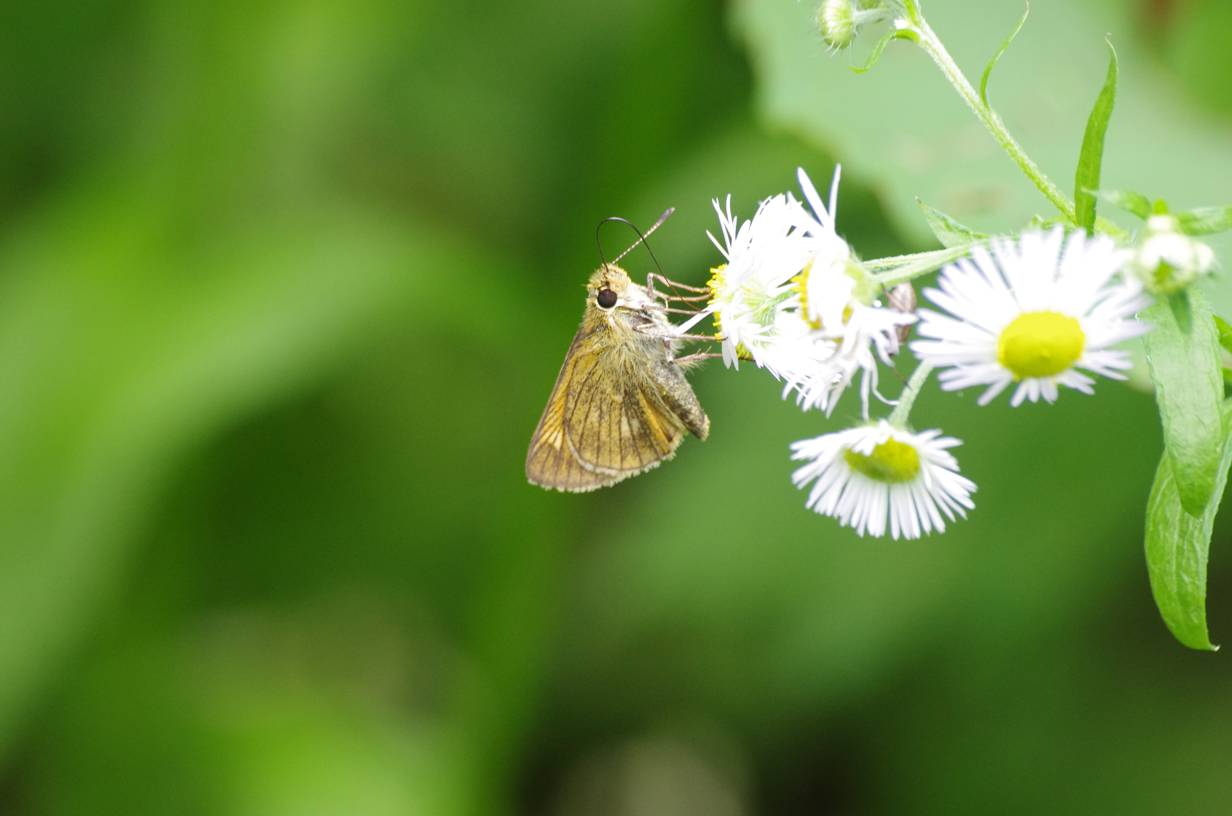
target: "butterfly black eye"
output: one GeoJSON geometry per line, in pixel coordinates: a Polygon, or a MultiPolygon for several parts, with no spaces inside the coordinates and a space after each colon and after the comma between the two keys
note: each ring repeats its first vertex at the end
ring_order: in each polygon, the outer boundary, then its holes
{"type": "Polygon", "coordinates": [[[599,291],[596,298],[597,304],[602,308],[609,309],[615,306],[618,298],[616,293],[609,288],[604,288],[599,291]]]}

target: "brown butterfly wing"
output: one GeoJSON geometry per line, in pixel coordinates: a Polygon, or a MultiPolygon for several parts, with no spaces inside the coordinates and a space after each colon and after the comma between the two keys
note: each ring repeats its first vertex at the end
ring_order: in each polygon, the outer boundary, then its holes
{"type": "Polygon", "coordinates": [[[574,339],[530,445],[526,466],[527,479],[536,485],[578,493],[607,486],[647,470],[673,455],[683,438],[683,425],[657,392],[649,370],[613,371],[615,365],[638,365],[619,355],[610,353],[610,347],[588,343],[584,328],[574,339]]]}

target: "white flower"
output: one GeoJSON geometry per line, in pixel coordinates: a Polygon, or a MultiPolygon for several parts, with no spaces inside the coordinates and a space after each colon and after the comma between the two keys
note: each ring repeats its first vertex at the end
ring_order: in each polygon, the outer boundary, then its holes
{"type": "Polygon", "coordinates": [[[1095,381],[1078,369],[1119,380],[1131,365],[1128,354],[1110,347],[1150,330],[1134,316],[1149,303],[1140,286],[1123,281],[1118,275],[1128,258],[1107,236],[1088,237],[1077,231],[1067,238],[1059,226],[1048,233],[1026,232],[1017,243],[1005,240],[993,242],[991,252],[977,246],[972,255],[942,269],[937,289],[926,289],[924,295],[946,314],[921,309],[920,338],[910,348],[922,359],[944,369],[938,377],[944,390],[958,390],[973,386],[988,386],[977,402],[984,406],[1010,385],[1017,384],[1010,403],[1016,407],[1025,400],[1055,402],[1061,385],[1089,394],[1095,381]]]}
{"type": "Polygon", "coordinates": [[[1152,293],[1167,295],[1180,291],[1211,271],[1215,262],[1214,253],[1210,246],[1182,233],[1176,217],[1164,214],[1151,215],[1146,224],[1146,235],[1134,254],[1129,269],[1152,293]]]}
{"type": "Polygon", "coordinates": [[[803,315],[819,336],[834,343],[837,349],[830,361],[830,371],[821,371],[813,378],[794,384],[800,405],[806,410],[815,407],[830,413],[857,372],[863,372],[861,392],[864,415],[867,416],[870,396],[876,390],[878,361],[892,366],[892,355],[898,351],[898,329],[915,321],[915,316],[883,307],[873,299],[876,286],[835,229],[837,192],[842,167],[836,167],[831,186],[829,206],[823,203],[816,189],[803,169],[798,170],[799,184],[813,214],[804,213],[800,226],[808,237],[811,255],[799,278],[799,298],[803,315]]]}
{"type": "Polygon", "coordinates": [[[958,463],[948,450],[960,444],[959,440],[941,436],[939,429],[915,433],[895,427],[885,420],[794,443],[792,459],[808,462],[793,473],[792,480],[799,489],[814,483],[805,504],[818,513],[836,518],[841,524],[854,528],[859,535],[885,536],[888,522],[891,537],[917,538],[926,533],[945,530],[945,519],[953,520],[975,506],[970,497],[976,485],[958,473],[958,463]]]}
{"type": "Polygon", "coordinates": [[[782,194],[763,201],[753,219],[742,223],[731,213],[730,196],[724,209],[715,201],[724,240],[709,236],[728,262],[714,269],[708,285],[712,296],[704,310],[680,328],[683,332],[707,314],[713,314],[721,341],[724,363],[737,368],[739,359],[748,359],[790,383],[808,375],[833,354],[835,345],[811,334],[799,315],[794,280],[809,258],[810,244],[799,226],[801,206],[790,194],[782,194]]]}
{"type": "Polygon", "coordinates": [[[712,295],[705,309],[680,327],[682,334],[707,315],[713,315],[726,366],[735,368],[742,359],[751,360],[784,382],[784,396],[795,391],[802,407],[831,411],[855,376],[862,373],[861,388],[865,417],[870,396],[876,390],[878,361],[889,364],[898,346],[898,329],[916,318],[881,306],[874,299],[878,288],[844,240],[836,232],[834,219],[841,168],[836,167],[827,207],[802,169],[798,171],[800,186],[811,212],[788,192],[762,201],[753,219],[742,223],[732,214],[730,196],[723,208],[715,201],[723,240],[709,236],[727,262],[713,270],[708,286],[712,295]]]}

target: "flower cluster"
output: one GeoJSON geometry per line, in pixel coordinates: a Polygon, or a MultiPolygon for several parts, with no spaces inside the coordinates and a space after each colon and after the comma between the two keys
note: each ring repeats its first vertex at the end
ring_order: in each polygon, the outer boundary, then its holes
{"type": "Polygon", "coordinates": [[[794,393],[803,408],[831,412],[848,386],[860,375],[864,410],[877,386],[878,362],[890,364],[899,347],[898,331],[916,320],[877,302],[878,287],[835,228],[836,198],[840,172],[836,169],[827,206],[804,171],[797,173],[806,205],[789,192],[763,200],[752,219],[742,222],[732,214],[730,196],[724,206],[715,201],[722,237],[709,236],[726,261],[712,270],[708,286],[712,295],[706,306],[685,328],[712,314],[721,343],[724,363],[737,368],[740,360],[749,360],[784,383],[784,395],[794,393]]]}
{"type": "MultiPolygon", "coordinates": [[[[930,372],[936,368],[944,391],[983,387],[978,403],[984,406],[1012,385],[1010,404],[1057,400],[1061,387],[1092,394],[1095,375],[1121,379],[1132,362],[1116,345],[1149,330],[1135,315],[1151,302],[1140,271],[1144,251],[1120,248],[1110,237],[1057,228],[979,242],[941,269],[936,286],[922,293],[933,308],[903,308],[883,290],[889,283],[928,272],[943,264],[913,269],[909,276],[870,272],[835,228],[838,170],[825,203],[803,170],[797,172],[803,202],[788,192],[764,200],[751,220],[741,222],[732,212],[731,200],[716,204],[721,237],[710,236],[726,261],[712,270],[709,302],[683,329],[711,315],[726,366],[737,367],[743,359],[769,371],[804,410],[819,409],[828,415],[858,376],[863,423],[792,445],[793,459],[803,462],[792,477],[797,487],[809,489],[806,506],[864,534],[914,538],[936,530],[973,508],[974,483],[962,476],[950,449],[961,443],[935,429],[915,433],[906,424],[911,405],[930,372]],[[879,366],[891,366],[913,324],[919,337],[909,347],[921,364],[895,404],[878,393],[879,366]],[[869,419],[872,397],[897,405],[888,419],[869,419]]],[[[1165,245],[1153,251],[1170,258],[1184,249],[1165,245]]]]}

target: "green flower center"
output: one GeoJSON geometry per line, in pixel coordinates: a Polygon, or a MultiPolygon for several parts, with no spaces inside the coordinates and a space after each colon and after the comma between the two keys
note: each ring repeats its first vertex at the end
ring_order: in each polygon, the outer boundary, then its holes
{"type": "Polygon", "coordinates": [[[920,471],[919,453],[912,445],[891,438],[875,446],[871,453],[866,455],[849,449],[843,453],[846,462],[854,470],[874,480],[889,483],[901,483],[913,481],[920,471]]]}
{"type": "Polygon", "coordinates": [[[1075,318],[1052,311],[1038,311],[1021,314],[1002,330],[997,345],[997,361],[1018,379],[1053,376],[1069,369],[1081,356],[1085,345],[1085,337],[1080,324],[1075,318]]]}

